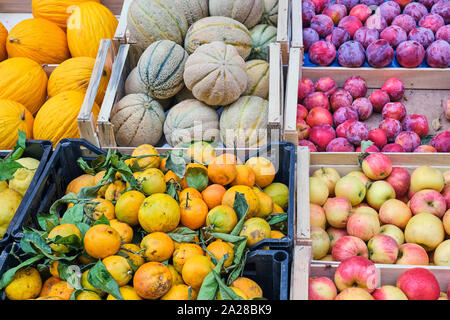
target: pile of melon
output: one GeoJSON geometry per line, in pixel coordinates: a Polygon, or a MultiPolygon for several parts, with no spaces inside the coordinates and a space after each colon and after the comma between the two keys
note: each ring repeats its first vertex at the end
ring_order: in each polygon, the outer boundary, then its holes
{"type": "MultiPolygon", "coordinates": [[[[50,140],[56,145],[63,138],[80,138],[76,120],[81,108],[91,76],[101,39],[113,38],[118,22],[113,13],[98,0],[32,0],[33,18],[23,20],[8,30],[0,23],[0,149],[12,149],[18,136],[18,128],[26,133],[27,138],[50,140]],[[54,64],[58,65],[49,76],[43,67],[54,64]]],[[[92,111],[96,118],[103,99],[110,76],[110,70],[104,68],[96,98],[92,111]]]]}
{"type": "Polygon", "coordinates": [[[140,54],[137,64],[127,77],[125,84],[125,95],[113,108],[111,115],[116,141],[119,146],[137,146],[143,144],[157,145],[163,140],[173,147],[186,145],[193,141],[207,141],[221,143],[227,147],[258,147],[267,143],[269,76],[268,52],[270,43],[276,41],[277,30],[278,0],[132,0],[127,17],[128,29],[134,52],[140,54]]]}

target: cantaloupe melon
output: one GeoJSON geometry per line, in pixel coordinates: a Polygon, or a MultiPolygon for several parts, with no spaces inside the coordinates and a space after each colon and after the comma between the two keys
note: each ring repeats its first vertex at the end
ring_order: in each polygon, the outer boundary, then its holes
{"type": "Polygon", "coordinates": [[[242,58],[246,60],[250,54],[252,46],[252,41],[249,30],[241,23],[231,18],[227,17],[211,16],[202,19],[194,23],[189,29],[186,35],[184,46],[186,50],[191,55],[199,46],[216,41],[222,41],[229,45],[233,45],[238,51],[242,58]]]}
{"type": "Polygon", "coordinates": [[[160,40],[171,40],[179,44],[182,44],[188,28],[188,23],[182,8],[178,6],[176,2],[172,0],[134,0],[130,5],[127,18],[129,32],[131,37],[140,48],[145,49],[154,42],[160,40]]]}
{"type": "Polygon", "coordinates": [[[248,83],[246,91],[245,90],[244,95],[253,96],[258,96],[262,98],[267,100],[269,96],[269,63],[263,60],[248,60],[246,64],[248,79],[248,83]]]}
{"type": "Polygon", "coordinates": [[[264,24],[260,24],[251,29],[250,32],[252,40],[252,48],[251,53],[249,59],[257,59],[268,60],[269,52],[269,44],[276,41],[277,35],[277,28],[264,24]]]}
{"type": "Polygon", "coordinates": [[[128,75],[125,82],[125,95],[141,93],[146,93],[146,88],[143,82],[139,81],[139,77],[138,68],[136,67],[132,69],[132,70],[128,75]]]}
{"type": "Polygon", "coordinates": [[[217,141],[219,137],[219,115],[214,109],[199,101],[194,99],[189,99],[179,103],[171,108],[168,113],[164,125],[164,132],[167,142],[173,147],[194,141],[198,141],[202,140],[207,141],[217,141]]]}
{"type": "Polygon", "coordinates": [[[195,98],[191,91],[185,86],[175,97],[176,103],[179,103],[185,100],[191,99],[195,99],[195,98]]]}
{"type": "Polygon", "coordinates": [[[251,28],[260,22],[263,13],[264,7],[263,0],[210,0],[209,3],[210,16],[224,16],[229,17],[238,21],[244,24],[247,28],[251,28]]]}
{"type": "Polygon", "coordinates": [[[222,106],[227,105],[237,100],[247,87],[247,78],[245,62],[234,47],[225,43],[220,41],[216,41],[199,47],[187,60],[184,73],[184,81],[187,87],[198,100],[202,101],[211,106],[222,106]]]}
{"type": "Polygon", "coordinates": [[[183,78],[183,74],[188,54],[180,45],[170,40],[158,40],[150,45],[144,52],[140,58],[137,66],[138,70],[138,81],[143,83],[150,97],[158,99],[166,99],[172,97],[184,87],[183,78]]]}
{"type": "Polygon", "coordinates": [[[187,21],[189,27],[190,26],[197,21],[205,17],[209,16],[208,0],[175,0],[177,7],[182,9],[187,21]]]}
{"type": "Polygon", "coordinates": [[[160,139],[162,135],[165,116],[163,108],[157,101],[142,93],[128,95],[122,98],[114,107],[111,114],[111,123],[113,123],[116,142],[119,146],[128,146],[135,147],[144,144],[156,145],[160,139]]]}
{"type": "Polygon", "coordinates": [[[245,147],[250,148],[264,146],[267,142],[268,107],[268,101],[256,96],[242,96],[239,100],[224,109],[221,115],[220,122],[220,134],[222,141],[226,147],[230,148],[237,147],[245,147]]]}
{"type": "Polygon", "coordinates": [[[279,0],[263,0],[264,4],[264,8],[262,16],[261,21],[262,24],[266,24],[274,26],[277,26],[278,18],[278,4],[279,0]]]}

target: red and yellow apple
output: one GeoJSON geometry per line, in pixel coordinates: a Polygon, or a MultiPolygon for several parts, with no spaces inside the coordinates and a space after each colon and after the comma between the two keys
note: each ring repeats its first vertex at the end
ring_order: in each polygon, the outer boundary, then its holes
{"type": "Polygon", "coordinates": [[[403,202],[399,200],[395,199],[389,199],[380,207],[379,211],[379,215],[380,221],[384,224],[392,224],[402,229],[404,229],[412,215],[410,208],[403,202]]]}
{"type": "Polygon", "coordinates": [[[348,234],[359,238],[364,241],[368,241],[374,236],[378,234],[380,230],[380,222],[377,216],[370,213],[362,212],[358,212],[358,210],[352,214],[348,220],[347,225],[347,230],[348,234]]]}
{"type": "Polygon", "coordinates": [[[311,277],[309,280],[308,292],[308,296],[309,300],[333,300],[337,295],[337,290],[332,280],[326,277],[311,277]]]}
{"type": "Polygon", "coordinates": [[[432,214],[428,213],[419,213],[411,218],[408,223],[404,231],[405,237],[406,242],[411,243],[415,243],[422,246],[427,252],[432,251],[443,241],[445,237],[443,223],[439,218],[432,214]]]}
{"type": "Polygon", "coordinates": [[[394,167],[392,170],[391,174],[389,176],[386,180],[394,189],[397,197],[398,198],[405,196],[408,192],[411,177],[409,173],[406,169],[398,167],[394,167]]]}
{"type": "Polygon", "coordinates": [[[345,176],[353,176],[359,179],[364,185],[365,186],[370,182],[372,182],[372,180],[367,177],[362,171],[353,171],[349,173],[345,176]]]}
{"type": "Polygon", "coordinates": [[[367,177],[373,180],[378,180],[385,179],[391,174],[392,168],[392,163],[389,157],[384,154],[380,152],[376,152],[371,154],[364,159],[361,166],[362,170],[367,177]]]}
{"type": "Polygon", "coordinates": [[[417,244],[411,243],[403,243],[399,248],[398,258],[395,264],[412,265],[429,265],[429,258],[427,253],[424,248],[417,244]]]}
{"type": "Polygon", "coordinates": [[[343,177],[337,181],[335,188],[335,194],[337,197],[341,197],[345,198],[350,201],[351,205],[353,206],[357,205],[363,201],[366,195],[366,188],[364,184],[357,178],[353,176],[347,176],[343,177]]]}
{"type": "Polygon", "coordinates": [[[398,246],[402,245],[404,242],[404,235],[402,230],[398,227],[394,225],[390,224],[386,224],[381,226],[379,234],[383,234],[391,237],[397,242],[398,246]]]}
{"type": "Polygon", "coordinates": [[[389,183],[383,180],[378,180],[371,184],[367,191],[366,200],[369,205],[378,211],[381,207],[387,200],[396,198],[395,190],[393,188],[389,183]]]}
{"type": "Polygon", "coordinates": [[[379,277],[374,263],[367,258],[360,256],[355,256],[347,259],[340,263],[336,269],[334,279],[335,284],[339,291],[342,291],[348,288],[355,287],[364,289],[371,294],[376,288],[379,281],[379,277]]]}
{"type": "Polygon", "coordinates": [[[328,198],[329,194],[329,190],[325,182],[321,179],[317,177],[310,177],[309,180],[309,192],[310,202],[321,206],[325,203],[328,198]]]}
{"type": "Polygon", "coordinates": [[[443,173],[439,170],[435,168],[428,166],[420,166],[414,170],[411,176],[411,183],[410,187],[413,192],[417,192],[421,190],[428,189],[432,189],[441,192],[444,187],[444,178],[443,173]]]}
{"type": "Polygon", "coordinates": [[[368,249],[364,241],[356,237],[352,236],[343,236],[335,242],[332,248],[332,253],[333,261],[344,261],[349,258],[355,256],[361,256],[367,258],[369,258],[368,249]]]}
{"type": "Polygon", "coordinates": [[[333,168],[327,167],[326,168],[322,168],[317,170],[313,172],[313,177],[317,177],[323,180],[327,186],[329,190],[329,196],[333,196],[334,194],[334,189],[337,182],[340,178],[340,177],[339,173],[333,168]]]}
{"type": "Polygon", "coordinates": [[[336,296],[335,300],[375,300],[373,296],[370,293],[363,289],[356,287],[350,287],[352,288],[347,288],[345,289],[336,296]]]}
{"type": "Polygon", "coordinates": [[[330,240],[330,248],[329,253],[331,253],[331,250],[337,241],[341,238],[348,235],[348,234],[345,228],[338,228],[330,227],[326,230],[329,236],[330,240]]]}
{"type": "Polygon", "coordinates": [[[394,286],[390,285],[384,285],[374,291],[372,295],[375,299],[376,300],[408,300],[407,296],[398,288],[394,286]]]}
{"type": "Polygon", "coordinates": [[[450,239],[444,241],[438,245],[434,252],[434,264],[440,266],[450,266],[450,239]]]}
{"type": "Polygon", "coordinates": [[[444,229],[448,237],[449,235],[450,237],[450,207],[446,212],[443,217],[443,223],[444,229]]]}
{"type": "Polygon", "coordinates": [[[388,264],[394,264],[397,259],[398,251],[398,245],[396,241],[391,237],[386,235],[378,234],[369,240],[367,246],[369,250],[369,259],[375,263],[388,264]]]}
{"type": "Polygon", "coordinates": [[[413,197],[410,200],[410,205],[411,211],[414,215],[420,213],[431,213],[439,218],[443,217],[446,210],[447,206],[446,202],[444,198],[438,191],[431,189],[424,189],[415,193],[413,197]]]}
{"type": "Polygon", "coordinates": [[[324,211],[325,211],[326,219],[330,226],[337,228],[345,228],[347,223],[348,217],[349,217],[352,206],[349,200],[343,197],[335,197],[333,198],[328,198],[323,207],[324,211]]]}
{"type": "Polygon", "coordinates": [[[316,204],[312,203],[310,203],[310,227],[314,226],[319,227],[323,229],[325,229],[327,223],[324,209],[320,206],[316,204]]]}
{"type": "Polygon", "coordinates": [[[330,245],[330,241],[329,237],[327,233],[324,229],[317,227],[311,227],[310,238],[311,236],[312,244],[312,248],[313,258],[314,260],[318,260],[322,258],[327,255],[330,245]]]}
{"type": "Polygon", "coordinates": [[[439,284],[436,278],[431,271],[424,268],[412,268],[402,273],[397,280],[396,286],[402,290],[408,298],[410,300],[437,300],[440,295],[440,289],[439,284]]]}

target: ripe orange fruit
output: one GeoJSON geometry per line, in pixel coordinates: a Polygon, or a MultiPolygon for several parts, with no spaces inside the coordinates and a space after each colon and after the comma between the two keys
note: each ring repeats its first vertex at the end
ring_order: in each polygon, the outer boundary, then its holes
{"type": "MultiPolygon", "coordinates": [[[[161,296],[161,300],[190,300],[189,297],[189,286],[184,284],[180,284],[176,285],[173,285],[167,293],[162,297],[161,296]]],[[[191,300],[196,300],[197,294],[196,290],[195,290],[191,288],[191,300]]]]}
{"type": "Polygon", "coordinates": [[[163,264],[159,262],[147,262],[138,268],[134,276],[133,281],[133,286],[136,292],[141,298],[154,300],[159,298],[166,294],[170,289],[172,285],[172,276],[168,268],[163,264]]]}
{"type": "Polygon", "coordinates": [[[232,181],[231,185],[233,186],[238,185],[245,185],[251,187],[253,187],[255,183],[255,178],[256,178],[255,174],[251,168],[247,166],[243,165],[236,165],[237,174],[236,178],[232,181]]]}
{"type": "Polygon", "coordinates": [[[161,160],[160,159],[159,152],[151,145],[147,144],[143,144],[135,148],[132,153],[132,157],[147,156],[147,157],[138,158],[134,158],[130,159],[130,162],[129,166],[132,167],[136,161],[137,165],[143,170],[150,168],[159,168],[161,160]]]}
{"type": "Polygon", "coordinates": [[[105,258],[102,261],[108,271],[119,286],[123,286],[127,284],[132,279],[133,273],[132,269],[128,262],[124,257],[117,255],[113,255],[105,258]]]}
{"type": "Polygon", "coordinates": [[[273,204],[273,208],[272,213],[285,213],[285,212],[278,204],[274,203],[273,204]]]}
{"type": "Polygon", "coordinates": [[[248,278],[244,277],[239,277],[230,285],[241,290],[248,298],[248,299],[257,298],[261,298],[263,297],[263,293],[261,287],[254,281],[248,278]]]}
{"type": "Polygon", "coordinates": [[[271,228],[267,221],[263,219],[258,217],[254,217],[249,219],[245,221],[242,229],[239,236],[247,236],[247,247],[249,247],[264,239],[270,238],[270,234],[271,228]]]}
{"type": "Polygon", "coordinates": [[[87,254],[94,258],[98,259],[102,259],[108,256],[116,254],[120,250],[121,239],[119,233],[115,229],[110,226],[102,224],[98,224],[90,228],[86,233],[84,239],[84,244],[85,250],[87,254]]]}
{"type": "Polygon", "coordinates": [[[256,216],[264,218],[270,215],[273,211],[273,201],[271,197],[267,194],[265,192],[259,191],[261,192],[256,192],[256,194],[259,200],[259,210],[256,216]]]}
{"type": "Polygon", "coordinates": [[[195,198],[202,199],[202,195],[201,194],[198,190],[194,188],[189,187],[187,188],[182,190],[179,195],[179,202],[181,203],[186,200],[186,199],[189,194],[189,199],[195,198]]]}
{"type": "Polygon", "coordinates": [[[92,202],[96,202],[95,204],[93,203],[89,203],[85,205],[88,212],[92,212],[92,219],[97,220],[103,216],[103,215],[109,220],[115,219],[115,208],[111,201],[104,199],[100,198],[96,198],[91,200],[92,202]]]}
{"type": "Polygon", "coordinates": [[[259,203],[259,199],[251,187],[240,185],[238,186],[234,186],[227,190],[224,195],[222,201],[222,205],[226,205],[233,208],[236,194],[238,192],[244,195],[246,201],[249,207],[246,217],[249,218],[255,216],[259,213],[260,207],[259,203]]]}
{"type": "Polygon", "coordinates": [[[26,267],[17,271],[14,276],[12,281],[6,286],[4,291],[6,295],[9,300],[23,300],[37,298],[42,288],[42,280],[39,272],[36,268],[30,267],[26,267]]]}
{"type": "Polygon", "coordinates": [[[170,170],[166,172],[164,176],[164,179],[166,183],[170,181],[171,180],[175,182],[176,182],[180,183],[182,179],[171,170],[170,170]]]}
{"type": "Polygon", "coordinates": [[[208,257],[201,255],[197,255],[187,259],[182,269],[182,277],[184,282],[188,285],[197,290],[199,290],[205,277],[214,267],[214,265],[208,257]]]}
{"type": "Polygon", "coordinates": [[[145,263],[145,260],[139,252],[141,249],[138,245],[130,243],[127,243],[122,245],[120,251],[122,256],[123,256],[131,262],[134,266],[138,267],[145,263]]]}
{"type": "Polygon", "coordinates": [[[160,159],[160,164],[159,169],[164,172],[166,171],[165,166],[166,166],[167,158],[168,157],[163,157],[161,158],[160,156],[161,161],[160,159]]]}
{"type": "Polygon", "coordinates": [[[110,220],[110,226],[116,230],[119,233],[122,243],[129,243],[132,241],[134,232],[130,225],[124,222],[122,222],[116,219],[112,219],[114,220],[110,220]]]}
{"type": "Polygon", "coordinates": [[[62,280],[59,280],[59,281],[52,284],[49,288],[48,293],[46,296],[53,297],[58,297],[64,300],[70,300],[71,295],[75,289],[67,282],[62,280]]]}
{"type": "MultiPolygon", "coordinates": [[[[126,300],[143,300],[136,292],[134,288],[132,286],[126,285],[121,287],[120,286],[119,290],[123,299],[126,300]]],[[[117,300],[115,297],[110,294],[109,294],[106,299],[107,300],[117,300]]]]}
{"type": "Polygon", "coordinates": [[[286,237],[284,236],[286,235],[281,232],[277,230],[271,230],[270,237],[272,239],[283,239],[281,238],[286,237]]]}
{"type": "Polygon", "coordinates": [[[160,262],[168,260],[172,255],[174,251],[174,245],[173,241],[170,236],[163,232],[154,232],[145,236],[142,240],[140,244],[140,248],[145,250],[142,254],[146,259],[148,261],[160,262]]]}
{"type": "Polygon", "coordinates": [[[69,184],[66,189],[66,194],[72,192],[76,194],[83,188],[86,187],[94,186],[95,184],[94,176],[88,174],[84,174],[72,180],[69,184]]]}
{"type": "Polygon", "coordinates": [[[203,250],[199,245],[191,243],[183,243],[174,251],[172,259],[173,261],[173,265],[176,271],[181,273],[186,260],[194,256],[199,255],[204,255],[204,251],[203,250]]]}
{"type": "MultiPolygon", "coordinates": [[[[219,261],[226,254],[228,254],[228,258],[225,260],[223,265],[224,267],[228,267],[232,264],[234,257],[234,253],[233,249],[230,245],[225,242],[221,240],[215,240],[208,245],[206,249],[219,261]]],[[[208,253],[207,257],[211,259],[210,255],[208,253]]]]}
{"type": "Polygon", "coordinates": [[[146,199],[145,195],[138,191],[132,190],[133,191],[128,191],[122,194],[117,201],[115,207],[115,215],[118,220],[127,223],[131,226],[135,226],[139,224],[138,215],[139,209],[142,203],[146,199]]]}
{"type": "Polygon", "coordinates": [[[57,278],[61,278],[60,277],[58,269],[59,262],[58,261],[52,260],[49,264],[49,271],[51,275],[57,278]]]}
{"type": "Polygon", "coordinates": [[[259,187],[263,188],[267,186],[272,183],[275,177],[276,170],[274,166],[271,161],[263,157],[251,157],[246,161],[245,165],[251,168],[255,174],[255,182],[259,187]]]}
{"type": "Polygon", "coordinates": [[[122,193],[126,188],[126,187],[125,183],[119,180],[117,180],[113,183],[108,185],[105,192],[105,199],[111,201],[116,201],[122,194],[122,193]]]}
{"type": "Polygon", "coordinates": [[[212,184],[203,190],[201,194],[203,199],[207,205],[210,210],[217,206],[221,204],[223,197],[224,193],[225,195],[226,190],[222,185],[216,184],[212,184]]]}
{"type": "MultiPolygon", "coordinates": [[[[81,233],[77,226],[73,224],[67,223],[66,223],[56,226],[50,231],[48,235],[48,239],[55,239],[57,236],[66,237],[73,235],[76,235],[80,240],[81,242],[81,233]]],[[[65,245],[61,244],[55,244],[53,243],[49,245],[52,249],[52,250],[58,253],[65,253],[69,252],[70,249],[65,245]]]]}
{"type": "Polygon", "coordinates": [[[222,185],[227,185],[231,183],[235,179],[237,175],[236,162],[236,158],[233,154],[225,153],[219,156],[218,156],[212,160],[208,166],[208,176],[210,180],[214,183],[222,185]]]}
{"type": "Polygon", "coordinates": [[[143,192],[147,195],[151,195],[157,193],[166,193],[166,184],[164,175],[162,171],[156,168],[150,168],[143,171],[136,172],[133,174],[136,180],[141,183],[143,192]]]}
{"type": "Polygon", "coordinates": [[[180,203],[180,207],[181,223],[183,226],[187,227],[192,230],[198,229],[204,226],[205,224],[206,217],[208,213],[208,207],[205,202],[201,199],[195,198],[191,198],[193,199],[184,200],[180,203]]]}
{"type": "Polygon", "coordinates": [[[180,219],[180,208],[178,202],[169,195],[161,193],[157,193],[146,198],[139,209],[138,218],[140,224],[143,229],[149,233],[160,231],[161,232],[171,232],[178,226],[180,219]]]}
{"type": "Polygon", "coordinates": [[[53,285],[61,281],[61,279],[57,277],[53,276],[50,276],[42,285],[42,286],[41,290],[39,294],[39,297],[45,297],[49,296],[50,290],[53,285]]]}
{"type": "Polygon", "coordinates": [[[237,216],[233,208],[225,205],[219,205],[210,210],[207,215],[206,220],[206,225],[209,226],[213,225],[213,231],[221,233],[230,233],[236,225],[238,221],[237,216]]]}
{"type": "Polygon", "coordinates": [[[76,300],[102,300],[100,296],[97,293],[85,290],[81,291],[76,297],[76,300]]]}
{"type": "Polygon", "coordinates": [[[183,280],[180,274],[175,268],[173,265],[169,264],[168,263],[168,267],[170,271],[172,276],[172,280],[173,286],[180,284],[184,284],[183,280]]]}
{"type": "Polygon", "coordinates": [[[201,168],[205,170],[206,173],[208,169],[204,166],[204,165],[196,163],[191,163],[186,166],[186,172],[185,177],[181,180],[180,185],[182,189],[185,189],[189,187],[187,183],[186,175],[187,175],[189,169],[192,168],[201,168]]]}
{"type": "MultiPolygon", "coordinates": [[[[102,181],[106,173],[106,171],[105,170],[98,172],[94,177],[94,185],[95,185],[101,182],[101,179],[102,181]]],[[[103,198],[105,195],[105,193],[109,185],[109,184],[102,186],[99,190],[97,194],[99,195],[97,196],[103,198]]]]}

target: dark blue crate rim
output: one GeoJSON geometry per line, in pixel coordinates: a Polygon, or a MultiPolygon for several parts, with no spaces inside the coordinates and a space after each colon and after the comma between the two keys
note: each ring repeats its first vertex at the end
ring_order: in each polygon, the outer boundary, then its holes
{"type": "MultiPolygon", "coordinates": [[[[247,277],[255,281],[262,288],[264,297],[270,300],[289,300],[289,292],[290,258],[288,253],[283,250],[257,250],[249,253],[246,260],[246,265],[242,276],[247,277]]],[[[8,270],[18,265],[19,261],[14,256],[10,254],[13,244],[15,245],[15,251],[20,254],[20,244],[18,240],[7,245],[0,255],[0,277],[8,270]]],[[[3,289],[0,295],[0,300],[6,300],[6,296],[3,289]]]]}
{"type": "MultiPolygon", "coordinates": [[[[252,251],[267,247],[273,250],[285,250],[290,254],[293,246],[294,230],[295,198],[295,184],[296,148],[294,144],[290,142],[277,142],[268,144],[252,154],[248,155],[245,160],[253,156],[263,155],[272,152],[272,150],[279,150],[278,158],[280,159],[279,169],[275,177],[274,182],[281,182],[287,185],[289,189],[288,216],[288,231],[287,236],[281,239],[263,239],[249,248],[252,251]]],[[[76,152],[79,157],[83,148],[96,155],[106,154],[106,152],[83,139],[62,139],[56,148],[46,166],[44,172],[37,183],[36,198],[49,190],[44,190],[49,184],[48,180],[50,175],[58,176],[56,165],[59,160],[63,155],[74,158],[76,152]]],[[[32,206],[35,212],[29,215],[33,220],[34,224],[37,225],[36,216],[43,203],[45,203],[44,207],[49,207],[54,201],[49,200],[50,195],[46,195],[45,199],[34,199],[32,206]]],[[[13,238],[18,239],[22,237],[22,228],[24,219],[21,219],[14,229],[13,238]]],[[[84,157],[85,160],[93,160],[96,156],[91,157],[84,157]]],[[[59,186],[60,192],[67,187],[65,186],[59,186]]],[[[82,170],[77,165],[76,171],[81,172],[82,170]]]]}
{"type": "MultiPolygon", "coordinates": [[[[29,210],[30,204],[38,192],[37,187],[39,184],[39,180],[45,171],[45,169],[53,150],[53,145],[51,141],[45,140],[38,140],[30,139],[26,141],[26,148],[22,156],[23,157],[31,157],[37,159],[39,159],[40,163],[30,184],[15,214],[9,224],[4,236],[0,241],[0,249],[4,248],[8,244],[13,241],[12,240],[19,224],[19,227],[25,216],[29,214],[29,210]]],[[[0,151],[0,157],[3,158],[9,155],[11,151],[0,151]]]]}

